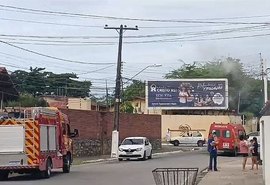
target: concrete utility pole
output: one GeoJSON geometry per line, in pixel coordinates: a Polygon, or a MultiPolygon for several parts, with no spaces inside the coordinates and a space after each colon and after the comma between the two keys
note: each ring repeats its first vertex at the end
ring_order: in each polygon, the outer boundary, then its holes
{"type": "Polygon", "coordinates": [[[116,83],[115,92],[115,97],[114,116],[114,130],[112,134],[112,144],[111,157],[118,157],[118,152],[119,132],[119,120],[120,110],[121,96],[120,98],[121,90],[121,75],[122,55],[122,46],[123,32],[127,30],[138,30],[138,26],[135,26],[135,28],[129,28],[126,26],[120,25],[120,27],[108,27],[108,25],[105,25],[104,29],[111,29],[116,30],[119,34],[118,56],[117,65],[116,83]]]}
{"type": "Polygon", "coordinates": [[[265,65],[264,60],[262,58],[261,52],[260,54],[259,52],[261,65],[262,74],[262,78],[264,85],[264,102],[265,104],[268,100],[268,96],[267,89],[268,91],[267,80],[268,76],[267,75],[267,69],[265,65]]]}

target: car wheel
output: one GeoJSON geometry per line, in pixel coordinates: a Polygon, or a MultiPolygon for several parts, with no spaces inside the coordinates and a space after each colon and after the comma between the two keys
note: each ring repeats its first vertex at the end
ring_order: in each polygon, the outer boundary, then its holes
{"type": "Polygon", "coordinates": [[[174,146],[179,146],[179,142],[180,141],[176,140],[173,142],[174,146]]]}
{"type": "Polygon", "coordinates": [[[50,159],[47,159],[46,168],[46,170],[45,171],[41,171],[41,178],[50,178],[51,176],[52,167],[52,163],[50,159]]]}
{"type": "Polygon", "coordinates": [[[148,159],[152,159],[152,150],[151,150],[150,154],[148,158],[148,159]]]}
{"type": "Polygon", "coordinates": [[[143,159],[142,157],[141,160],[145,161],[147,157],[146,156],[146,151],[144,151],[143,159]]]}
{"type": "Polygon", "coordinates": [[[123,161],[123,159],[122,158],[118,158],[118,161],[123,161]]]}
{"type": "Polygon", "coordinates": [[[70,172],[71,162],[71,158],[69,154],[67,155],[62,159],[64,160],[63,163],[64,161],[63,168],[63,172],[65,173],[69,173],[70,172]]]}
{"type": "Polygon", "coordinates": [[[198,147],[203,147],[203,143],[204,145],[203,141],[198,141],[197,143],[198,147]]]}
{"type": "Polygon", "coordinates": [[[0,181],[3,181],[8,179],[9,171],[0,171],[0,181]]]}

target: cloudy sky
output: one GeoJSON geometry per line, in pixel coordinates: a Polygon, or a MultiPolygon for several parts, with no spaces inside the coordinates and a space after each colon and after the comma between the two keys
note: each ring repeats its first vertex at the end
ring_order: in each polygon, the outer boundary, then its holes
{"type": "MultiPolygon", "coordinates": [[[[116,71],[118,33],[114,30],[104,30],[104,25],[117,27],[121,24],[131,27],[139,26],[139,31],[126,31],[123,46],[123,77],[130,78],[149,65],[161,64],[161,67],[149,67],[134,79],[149,80],[160,80],[168,72],[179,67],[184,63],[190,63],[194,61],[203,62],[229,56],[241,59],[247,68],[259,69],[259,52],[265,60],[270,60],[269,44],[270,38],[269,24],[270,14],[270,2],[265,0],[151,0],[45,0],[1,0],[0,5],[0,43],[0,65],[11,71],[19,69],[27,69],[31,66],[36,67],[44,67],[48,70],[56,73],[71,72],[78,74],[81,80],[91,80],[94,87],[105,87],[105,80],[108,80],[109,87],[114,87],[116,71]],[[33,51],[41,54],[68,60],[71,62],[54,59],[28,52],[33,51]],[[46,12],[35,11],[44,9],[46,12]],[[132,20],[122,19],[123,18],[132,18],[132,20]],[[53,12],[62,12],[59,15],[53,12]],[[109,19],[113,16],[117,19],[109,19]]],[[[96,90],[96,94],[105,94],[104,90],[96,90]]]]}

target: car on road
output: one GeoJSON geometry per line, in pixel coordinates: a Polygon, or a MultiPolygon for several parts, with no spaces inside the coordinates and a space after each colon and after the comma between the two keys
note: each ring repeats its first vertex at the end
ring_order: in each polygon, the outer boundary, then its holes
{"type": "Polygon", "coordinates": [[[255,137],[257,138],[258,144],[260,144],[260,132],[258,131],[256,132],[252,132],[246,135],[248,136],[248,141],[249,141],[255,137]]]}
{"type": "Polygon", "coordinates": [[[144,160],[153,158],[152,157],[152,146],[148,139],[145,137],[127,137],[129,138],[125,138],[119,147],[118,158],[119,161],[121,161],[124,159],[128,159],[126,160],[133,159],[139,159],[144,160]]]}
{"type": "Polygon", "coordinates": [[[200,132],[196,131],[197,132],[186,133],[185,135],[174,137],[171,138],[169,142],[175,146],[178,146],[180,144],[196,144],[200,147],[202,147],[206,142],[205,138],[203,136],[200,132]]]}

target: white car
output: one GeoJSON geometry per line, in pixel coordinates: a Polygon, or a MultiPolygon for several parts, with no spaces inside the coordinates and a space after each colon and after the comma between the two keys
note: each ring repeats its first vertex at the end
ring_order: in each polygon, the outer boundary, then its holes
{"type": "Polygon", "coordinates": [[[129,138],[125,138],[119,147],[118,158],[119,161],[121,161],[124,159],[128,159],[126,160],[133,159],[137,159],[146,160],[147,158],[150,159],[152,158],[152,146],[148,139],[145,137],[127,137],[129,138]]]}
{"type": "Polygon", "coordinates": [[[175,137],[170,138],[170,141],[169,142],[175,146],[178,146],[180,144],[196,144],[200,147],[202,147],[206,142],[205,138],[203,136],[200,132],[194,132],[190,133],[186,133],[186,134],[181,136],[175,137]]]}
{"type": "Polygon", "coordinates": [[[253,140],[253,137],[256,137],[257,139],[258,144],[260,144],[260,132],[256,131],[258,132],[252,132],[248,134],[247,133],[248,139],[249,142],[252,138],[253,140]]]}

